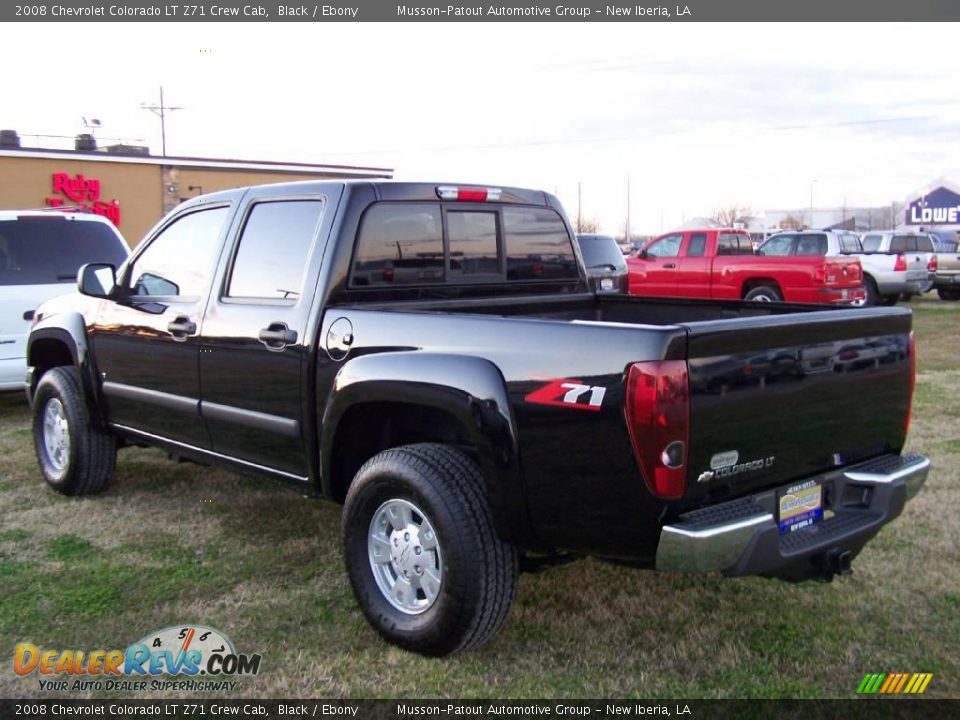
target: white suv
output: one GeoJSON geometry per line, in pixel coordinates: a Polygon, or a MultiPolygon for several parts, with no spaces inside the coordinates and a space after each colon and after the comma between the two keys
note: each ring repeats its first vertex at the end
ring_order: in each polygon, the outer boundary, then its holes
{"type": "Polygon", "coordinates": [[[78,268],[92,262],[109,263],[119,266],[128,257],[128,248],[122,237],[110,221],[97,215],[50,211],[8,211],[0,211],[0,390],[22,390],[26,367],[25,358],[26,342],[34,310],[44,301],[70,291],[75,284],[78,268]]]}

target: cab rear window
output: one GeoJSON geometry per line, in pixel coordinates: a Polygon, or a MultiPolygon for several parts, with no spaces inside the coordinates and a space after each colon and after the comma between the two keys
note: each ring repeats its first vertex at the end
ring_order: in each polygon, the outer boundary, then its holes
{"type": "Polygon", "coordinates": [[[77,272],[82,265],[89,263],[108,263],[118,266],[127,258],[127,251],[121,238],[106,223],[57,217],[28,216],[0,222],[0,286],[69,283],[76,282],[77,272]]]}
{"type": "Polygon", "coordinates": [[[427,285],[442,283],[472,283],[535,280],[578,279],[579,273],[571,238],[561,217],[550,208],[504,207],[458,203],[384,203],[376,203],[366,211],[362,220],[352,263],[350,286],[356,288],[427,285]]]}

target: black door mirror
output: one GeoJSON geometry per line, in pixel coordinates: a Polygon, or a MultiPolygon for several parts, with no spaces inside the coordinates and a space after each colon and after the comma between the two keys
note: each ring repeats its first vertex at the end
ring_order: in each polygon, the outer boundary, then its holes
{"type": "Polygon", "coordinates": [[[77,289],[80,294],[96,298],[106,299],[112,297],[116,286],[116,270],[112,264],[100,263],[90,263],[82,266],[78,273],[77,289]]]}

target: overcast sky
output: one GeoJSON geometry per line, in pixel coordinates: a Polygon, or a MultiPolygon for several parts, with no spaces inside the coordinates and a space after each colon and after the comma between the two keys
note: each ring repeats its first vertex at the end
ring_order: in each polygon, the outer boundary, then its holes
{"type": "Polygon", "coordinates": [[[626,212],[626,179],[631,177],[633,231],[653,233],[735,202],[757,210],[808,206],[812,189],[816,206],[890,204],[941,176],[960,178],[960,50],[954,25],[650,24],[479,23],[193,24],[73,23],[6,26],[0,52],[4,75],[0,127],[19,130],[25,145],[42,144],[28,134],[73,135],[83,130],[82,115],[103,121],[98,137],[142,141],[160,154],[159,120],[138,105],[157,101],[161,83],[168,103],[184,106],[167,118],[167,154],[395,167],[396,178],[529,186],[556,192],[575,219],[578,181],[582,186],[582,215],[599,219],[604,230],[621,232],[626,212]]]}

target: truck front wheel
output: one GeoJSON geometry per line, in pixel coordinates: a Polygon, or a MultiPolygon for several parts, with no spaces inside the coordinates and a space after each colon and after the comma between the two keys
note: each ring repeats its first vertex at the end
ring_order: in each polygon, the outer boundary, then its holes
{"type": "Polygon", "coordinates": [[[96,428],[90,421],[78,370],[74,367],[56,367],[45,373],[40,379],[33,400],[33,432],[39,467],[48,485],[56,491],[66,495],[83,495],[99,492],[107,485],[114,471],[117,449],[115,437],[96,428]]]}
{"type": "Polygon", "coordinates": [[[459,449],[439,444],[415,444],[387,450],[373,457],[360,469],[347,494],[343,517],[343,540],[346,565],[355,596],[368,621],[387,642],[424,655],[441,656],[479,647],[494,637],[506,620],[516,592],[519,560],[515,548],[497,537],[478,465],[459,449]]]}

